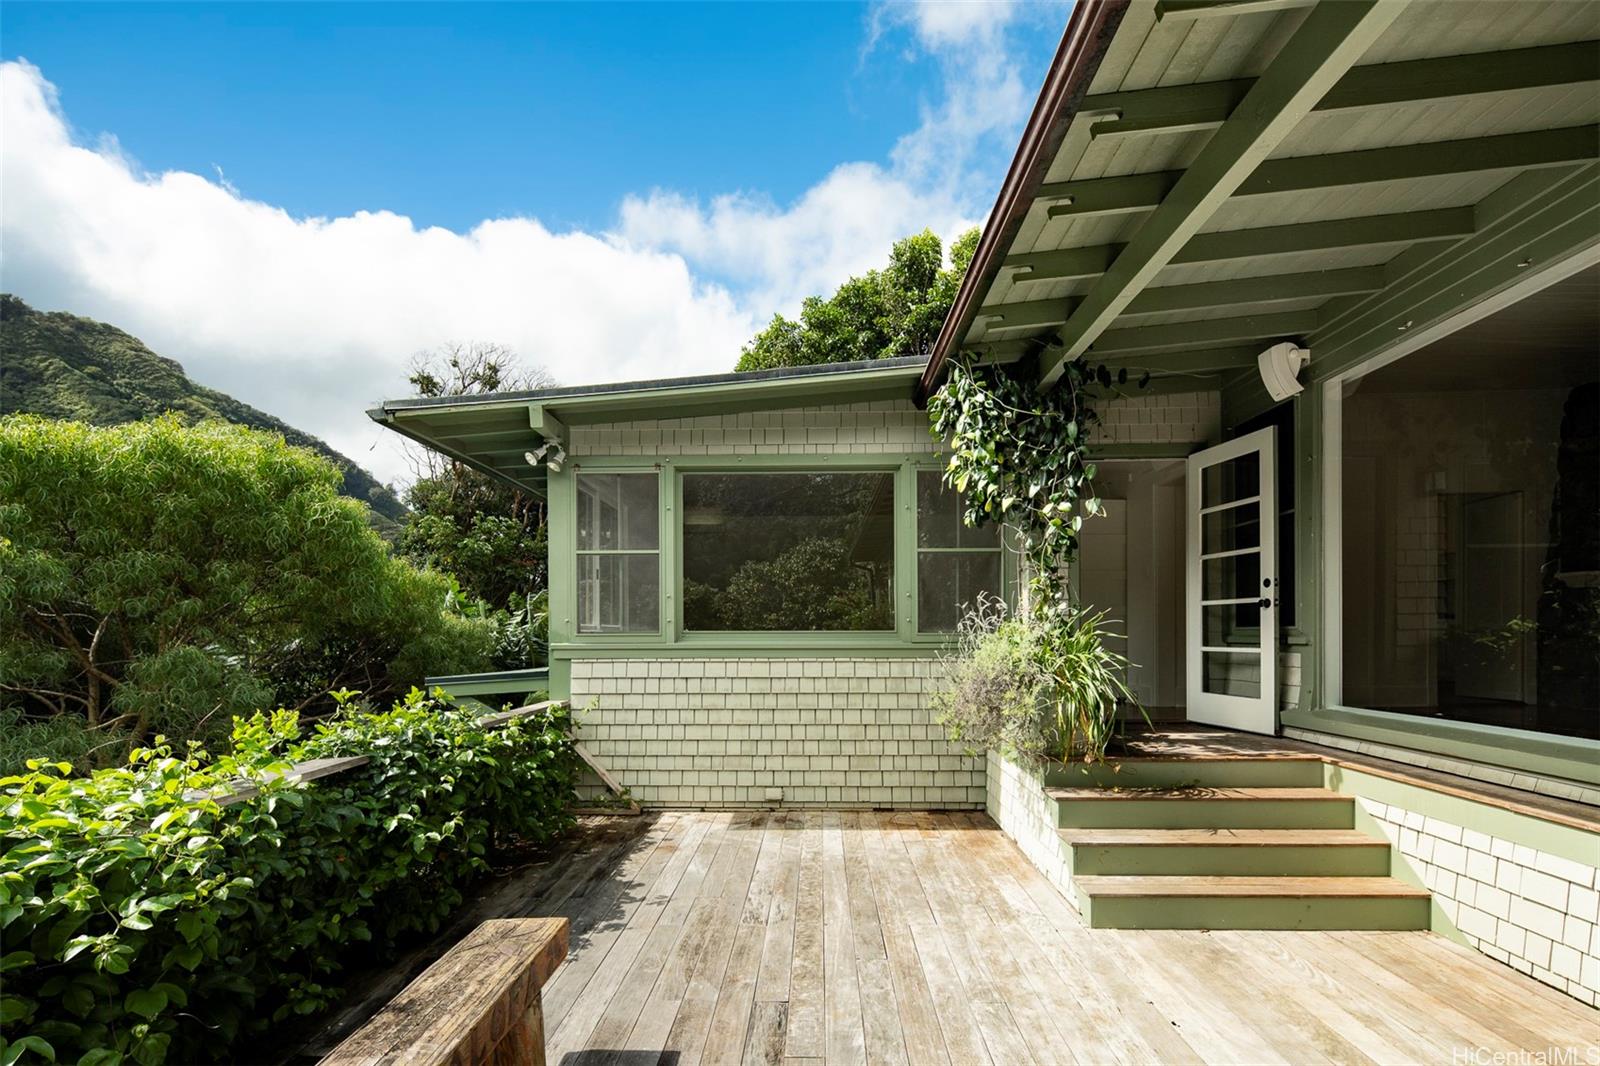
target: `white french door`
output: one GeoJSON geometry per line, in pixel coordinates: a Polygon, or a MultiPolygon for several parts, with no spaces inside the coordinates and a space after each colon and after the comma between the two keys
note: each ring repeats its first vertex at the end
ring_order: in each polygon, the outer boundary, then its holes
{"type": "Polygon", "coordinates": [[[1187,461],[1187,515],[1186,684],[1187,716],[1191,721],[1266,734],[1276,733],[1277,666],[1276,475],[1273,428],[1266,428],[1190,456],[1187,461]]]}

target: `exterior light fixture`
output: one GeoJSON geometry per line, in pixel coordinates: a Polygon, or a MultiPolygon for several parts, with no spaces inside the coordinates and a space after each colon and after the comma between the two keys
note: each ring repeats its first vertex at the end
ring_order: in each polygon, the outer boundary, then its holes
{"type": "Polygon", "coordinates": [[[1291,342],[1281,342],[1265,350],[1258,355],[1258,367],[1263,383],[1274,402],[1281,402],[1303,391],[1303,387],[1298,380],[1298,372],[1309,363],[1310,353],[1308,349],[1302,348],[1291,342]]]}

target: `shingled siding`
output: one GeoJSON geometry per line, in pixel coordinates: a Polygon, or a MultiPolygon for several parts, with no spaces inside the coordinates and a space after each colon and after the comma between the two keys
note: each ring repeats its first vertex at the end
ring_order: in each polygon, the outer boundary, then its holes
{"type": "Polygon", "coordinates": [[[580,659],[572,663],[572,702],[579,715],[580,738],[641,805],[671,807],[828,807],[981,808],[986,800],[984,762],[948,744],[928,708],[928,692],[937,661],[927,658],[694,658],[580,659]]]}

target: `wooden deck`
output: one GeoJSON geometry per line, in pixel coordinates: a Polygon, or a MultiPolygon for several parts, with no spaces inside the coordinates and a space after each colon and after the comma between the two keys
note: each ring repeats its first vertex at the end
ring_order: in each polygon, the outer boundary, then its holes
{"type": "MultiPolygon", "coordinates": [[[[503,880],[462,918],[464,926],[495,915],[557,915],[571,918],[571,954],[544,992],[549,1063],[565,1066],[721,1063],[940,1063],[1419,1062],[1450,1063],[1457,1048],[1517,1054],[1600,1044],[1600,1013],[1439,936],[1423,933],[1152,932],[1086,929],[1068,904],[982,814],[858,812],[670,812],[633,819],[592,819],[562,855],[503,880]]],[[[320,1041],[327,1047],[392,993],[379,982],[320,1041]]],[[[404,966],[390,975],[391,987],[407,978],[404,966]]]]}

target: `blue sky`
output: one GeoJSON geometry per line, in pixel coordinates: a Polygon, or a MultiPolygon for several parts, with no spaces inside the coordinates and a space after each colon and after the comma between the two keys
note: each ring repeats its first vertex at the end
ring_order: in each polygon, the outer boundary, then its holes
{"type": "Polygon", "coordinates": [[[700,195],[751,188],[782,202],[799,194],[842,159],[881,159],[939,89],[939,64],[925,54],[905,63],[904,31],[894,31],[868,52],[870,10],[848,3],[678,4],[66,4],[7,2],[0,42],[5,59],[26,57],[60,88],[63,107],[82,131],[110,131],[146,168],[222,172],[241,193],[307,216],[383,208],[462,231],[484,218],[533,212],[553,225],[598,228],[609,223],[621,198],[644,184],[700,195]]]}
{"type": "Polygon", "coordinates": [[[986,215],[1068,13],[1062,3],[748,4],[42,4],[7,0],[0,21],[0,286],[43,308],[73,311],[117,324],[184,365],[191,375],[325,438],[386,478],[404,480],[408,468],[398,446],[360,414],[374,399],[405,394],[406,366],[417,353],[455,342],[500,342],[568,384],[727,370],[750,335],[772,316],[884,260],[892,240],[928,226],[948,238],[986,215]]]}

